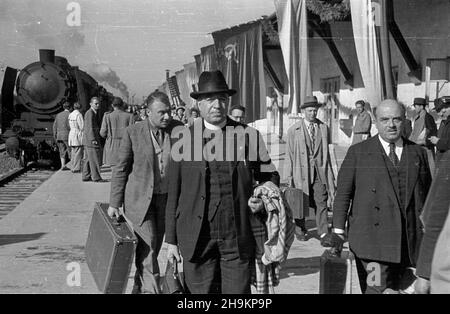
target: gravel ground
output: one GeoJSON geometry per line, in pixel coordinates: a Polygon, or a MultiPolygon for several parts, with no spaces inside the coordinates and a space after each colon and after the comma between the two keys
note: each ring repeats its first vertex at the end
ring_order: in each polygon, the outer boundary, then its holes
{"type": "Polygon", "coordinates": [[[1,175],[10,171],[16,168],[18,168],[21,166],[20,165],[19,161],[14,158],[9,157],[6,153],[0,153],[0,175],[1,175]]]}

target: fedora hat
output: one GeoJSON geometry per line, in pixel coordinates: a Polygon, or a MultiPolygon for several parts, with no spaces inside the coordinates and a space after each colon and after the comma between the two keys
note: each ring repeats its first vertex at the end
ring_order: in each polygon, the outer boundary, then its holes
{"type": "Polygon", "coordinates": [[[442,97],[437,99],[436,98],[434,102],[435,106],[433,109],[434,110],[439,113],[442,109],[449,107],[450,107],[450,96],[444,96],[442,97]]]}
{"type": "Polygon", "coordinates": [[[300,106],[300,109],[304,109],[310,107],[319,107],[321,106],[318,102],[317,98],[314,96],[306,96],[304,103],[300,106]]]}
{"type": "Polygon", "coordinates": [[[426,99],[424,98],[414,98],[413,105],[419,105],[426,106],[427,104],[426,99]]]}
{"type": "Polygon", "coordinates": [[[235,94],[237,90],[229,89],[229,88],[223,75],[221,71],[214,71],[210,72],[206,71],[202,72],[199,78],[198,86],[199,90],[190,94],[191,98],[197,99],[201,96],[204,95],[221,93],[225,93],[231,96],[235,94]]]}

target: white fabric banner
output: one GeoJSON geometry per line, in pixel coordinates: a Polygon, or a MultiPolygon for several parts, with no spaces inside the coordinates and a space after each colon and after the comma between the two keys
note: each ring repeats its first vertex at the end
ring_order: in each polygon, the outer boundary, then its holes
{"type": "Polygon", "coordinates": [[[377,42],[375,30],[375,19],[379,6],[376,4],[372,4],[372,0],[350,0],[352,22],[355,44],[358,60],[363,81],[365,88],[366,101],[370,103],[371,107],[374,108],[382,101],[382,95],[383,91],[378,52],[377,47],[377,42]]]}
{"type": "Polygon", "coordinates": [[[297,116],[299,107],[307,95],[312,95],[312,86],[308,50],[307,12],[306,4],[306,0],[274,0],[278,24],[278,28],[279,38],[287,75],[289,80],[289,113],[297,116]]]}

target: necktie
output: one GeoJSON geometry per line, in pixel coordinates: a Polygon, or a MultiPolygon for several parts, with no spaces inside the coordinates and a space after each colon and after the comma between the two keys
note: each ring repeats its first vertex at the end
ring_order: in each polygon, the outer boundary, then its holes
{"type": "Polygon", "coordinates": [[[164,134],[162,130],[157,130],[156,133],[156,138],[159,145],[162,146],[164,138],[164,134]]]}
{"type": "Polygon", "coordinates": [[[395,152],[395,143],[390,143],[389,146],[390,147],[389,158],[395,167],[398,167],[399,161],[398,157],[395,152]]]}
{"type": "Polygon", "coordinates": [[[309,131],[311,140],[312,148],[316,147],[315,146],[315,127],[314,123],[310,123],[309,126],[309,131]]]}

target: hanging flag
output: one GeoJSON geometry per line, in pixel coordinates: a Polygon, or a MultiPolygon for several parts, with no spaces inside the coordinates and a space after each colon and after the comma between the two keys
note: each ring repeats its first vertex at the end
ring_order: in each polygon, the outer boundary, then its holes
{"type": "MultiPolygon", "coordinates": [[[[186,84],[188,88],[189,94],[197,90],[197,86],[199,77],[198,72],[197,74],[196,62],[191,62],[193,63],[185,64],[184,67],[184,73],[186,81],[186,84]]],[[[189,108],[193,105],[195,104],[195,100],[193,98],[189,97],[189,98],[185,100],[189,108]]]]}
{"type": "Polygon", "coordinates": [[[195,61],[196,65],[197,72],[198,76],[200,75],[202,71],[201,68],[201,54],[198,54],[194,56],[195,61]]]}
{"type": "Polygon", "coordinates": [[[190,92],[190,88],[188,86],[186,82],[186,78],[184,68],[183,70],[177,71],[175,73],[180,93],[180,97],[184,104],[187,104],[191,102],[190,92]]]}
{"type": "Polygon", "coordinates": [[[251,23],[212,33],[217,51],[219,69],[223,72],[229,87],[236,90],[238,92],[231,98],[230,105],[241,105],[246,108],[246,124],[266,117],[266,93],[263,63],[262,44],[262,26],[260,21],[256,21],[251,23]]]}
{"type": "Polygon", "coordinates": [[[218,69],[217,60],[216,50],[214,45],[208,45],[210,46],[202,47],[201,50],[201,72],[199,73],[206,71],[214,71],[218,69]]]}
{"type": "Polygon", "coordinates": [[[306,6],[306,0],[274,0],[277,16],[279,39],[287,75],[289,80],[289,103],[288,112],[294,115],[298,114],[299,107],[307,96],[312,96],[312,84],[310,70],[310,65],[308,51],[307,9],[306,6]]]}
{"type": "Polygon", "coordinates": [[[379,48],[377,42],[376,29],[376,25],[381,23],[380,18],[379,6],[370,0],[350,0],[351,10],[351,14],[355,45],[362,78],[365,88],[365,100],[369,102],[372,108],[376,107],[382,100],[383,96],[383,85],[380,70],[379,48]]]}

